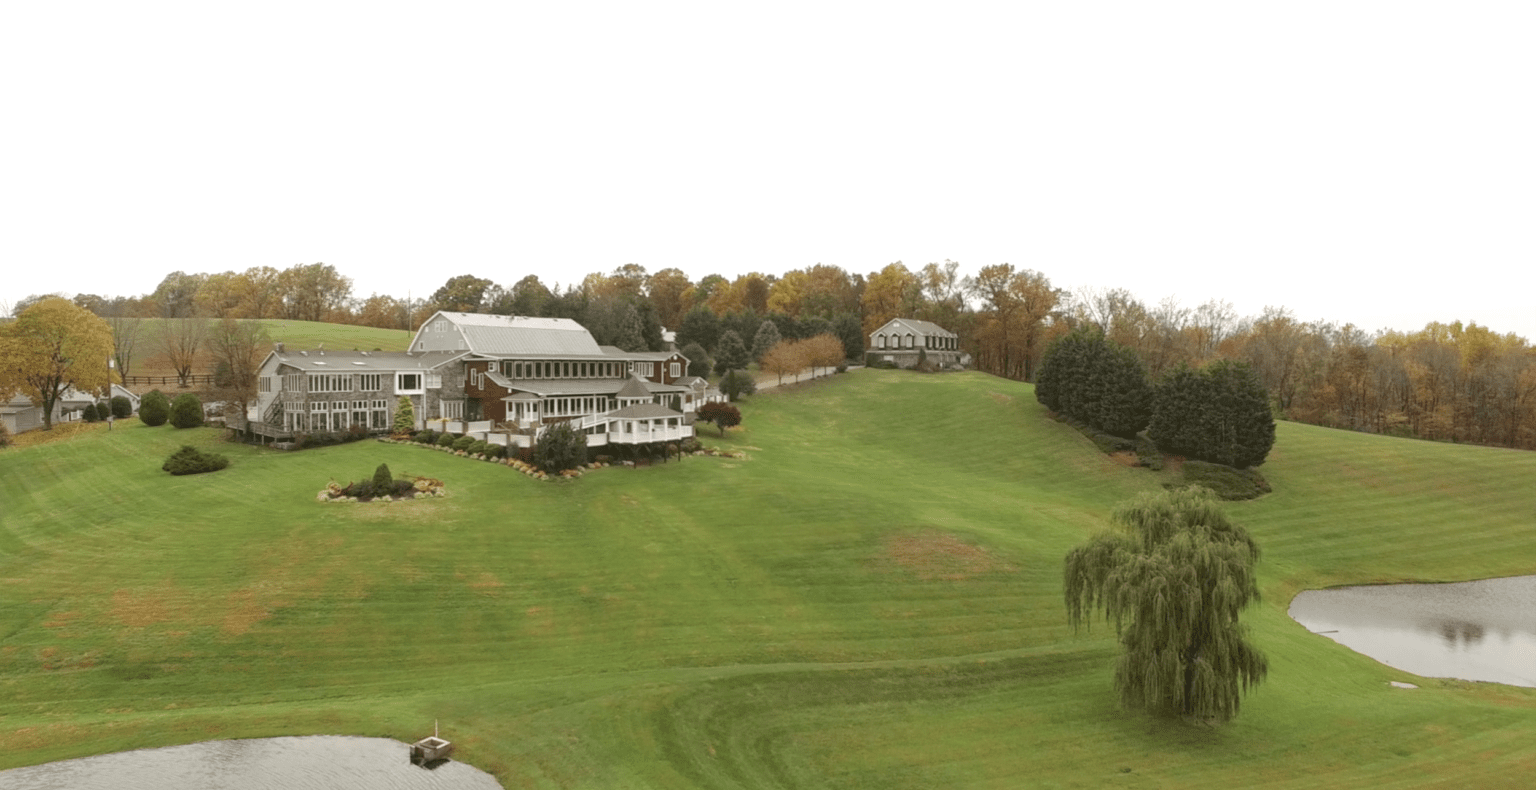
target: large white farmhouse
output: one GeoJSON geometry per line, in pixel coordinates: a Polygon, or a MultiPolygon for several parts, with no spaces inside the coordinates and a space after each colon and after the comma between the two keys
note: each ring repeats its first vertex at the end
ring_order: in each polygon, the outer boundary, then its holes
{"type": "Polygon", "coordinates": [[[594,445],[675,441],[693,435],[693,415],[702,403],[722,397],[703,380],[685,375],[689,361],[678,352],[629,352],[597,344],[585,327],[568,319],[492,315],[439,311],[422,324],[406,352],[380,352],[274,349],[259,372],[259,397],[250,414],[253,432],[281,440],[311,431],[389,430],[401,395],[411,400],[417,426],[470,434],[499,444],[530,446],[541,429],[558,422],[571,422],[594,445]]]}

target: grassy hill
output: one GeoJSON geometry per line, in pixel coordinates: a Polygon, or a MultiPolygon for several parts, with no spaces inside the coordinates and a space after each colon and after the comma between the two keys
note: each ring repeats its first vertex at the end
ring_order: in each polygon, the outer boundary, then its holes
{"type": "Polygon", "coordinates": [[[438,718],[464,758],[517,787],[1340,787],[1525,786],[1536,764],[1536,690],[1410,677],[1307,632],[1284,615],[1296,590],[1345,582],[1466,578],[1536,572],[1536,454],[1381,438],[1284,423],[1266,472],[1277,493],[1228,508],[1263,544],[1263,602],[1246,616],[1272,670],[1234,723],[1212,730],[1119,712],[1110,679],[1117,646],[1107,626],[1076,635],[1066,625],[1060,584],[1062,554],[1102,525],[1117,502],[1160,483],[1158,475],[1113,464],[1073,430],[1046,418],[1029,386],[977,374],[923,376],[901,371],[857,371],[796,392],[766,392],[743,405],[744,425],[723,439],[704,426],[703,439],[746,450],[748,459],[695,458],[646,470],[602,469],[574,483],[534,483],[506,469],[409,447],[369,442],[290,454],[220,444],[216,433],[128,425],[0,456],[0,768],[97,753],[218,738],[327,733],[417,738],[438,718]],[[375,505],[318,504],[314,495],[330,479],[361,479],[379,464],[448,481],[448,499],[375,505]],[[229,454],[234,464],[218,474],[173,478],[157,470],[162,458],[186,441],[229,454]],[[1413,680],[1425,688],[1405,693],[1386,681],[1413,680]]]}
{"type": "MultiPolygon", "coordinates": [[[[265,328],[272,342],[284,342],[289,349],[310,349],[322,345],[330,349],[406,351],[413,334],[403,330],[390,330],[351,325],[277,319],[258,319],[258,323],[265,328]]],[[[137,340],[137,351],[129,374],[137,376],[173,376],[175,372],[159,349],[157,340],[166,321],[179,321],[185,319],[144,319],[137,340]]],[[[211,373],[214,364],[211,355],[205,352],[200,355],[193,373],[202,374],[211,373]]]]}

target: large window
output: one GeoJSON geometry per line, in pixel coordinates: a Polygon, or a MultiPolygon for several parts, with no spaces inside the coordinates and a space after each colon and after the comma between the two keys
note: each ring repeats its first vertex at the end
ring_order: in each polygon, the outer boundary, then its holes
{"type": "Polygon", "coordinates": [[[316,393],[336,393],[352,391],[352,376],[348,374],[309,374],[309,392],[316,393]]]}
{"type": "Polygon", "coordinates": [[[383,430],[391,427],[390,421],[389,404],[388,400],[373,400],[368,402],[370,417],[370,428],[377,430],[383,430]]]}
{"type": "Polygon", "coordinates": [[[639,375],[645,378],[648,378],[654,375],[654,363],[650,362],[640,362],[635,363],[636,371],[639,375]]]}
{"type": "Polygon", "coordinates": [[[669,367],[670,367],[669,375],[674,380],[682,376],[681,369],[682,367],[680,362],[672,362],[669,367]]]}
{"type": "Polygon", "coordinates": [[[419,373],[396,373],[396,392],[421,392],[423,389],[423,376],[419,373]]]}
{"type": "Polygon", "coordinates": [[[358,379],[357,390],[365,392],[377,392],[381,390],[381,374],[359,374],[358,379]]]}
{"type": "Polygon", "coordinates": [[[463,419],[463,407],[464,405],[462,401],[444,401],[440,403],[440,409],[441,417],[445,419],[463,419]]]}

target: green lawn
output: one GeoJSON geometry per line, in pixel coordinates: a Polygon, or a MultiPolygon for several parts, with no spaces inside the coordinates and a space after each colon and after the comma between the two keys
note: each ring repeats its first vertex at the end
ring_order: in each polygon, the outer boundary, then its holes
{"type": "MultiPolygon", "coordinates": [[[[289,350],[307,350],[322,345],[335,350],[364,350],[405,351],[413,336],[413,332],[349,325],[280,319],[259,319],[258,323],[267,331],[271,342],[283,342],[289,350]]],[[[138,334],[138,351],[131,365],[130,374],[134,376],[170,376],[176,373],[157,346],[165,322],[184,319],[144,319],[138,334]]],[[[202,375],[213,372],[214,364],[211,350],[204,347],[192,372],[202,375]]],[[[262,357],[270,348],[263,348],[262,357]]]]}
{"type": "Polygon", "coordinates": [[[1162,478],[1112,463],[1072,429],[1047,419],[1029,386],[977,374],[928,375],[861,370],[793,391],[767,392],[743,404],[744,424],[724,437],[702,425],[704,441],[746,450],[748,459],[696,458],[641,470],[603,469],[575,482],[537,483],[504,468],[406,446],[368,442],[291,454],[220,444],[217,432],[123,425],[62,442],[0,452],[0,767],[213,738],[326,733],[418,738],[438,719],[462,759],[493,772],[510,787],[1319,787],[1526,786],[1536,768],[1536,690],[1410,677],[1307,632],[1284,615],[1296,590],[1346,582],[1468,578],[1536,572],[1536,454],[1389,439],[1284,423],[1265,472],[1276,493],[1228,508],[1262,543],[1264,602],[1247,616],[1272,672],[1234,723],[1213,730],[1119,712],[1110,680],[1116,647],[1109,627],[1075,635],[1066,624],[1060,585],[1062,554],[1104,524],[1114,505],[1162,478]],[[447,481],[448,499],[346,506],[314,501],[326,481],[366,477],[378,463],[447,481]],[[216,448],[234,462],[217,474],[172,479],[158,464],[184,441],[216,448]],[[1388,680],[1413,680],[1421,690],[1391,690],[1388,680]]]}

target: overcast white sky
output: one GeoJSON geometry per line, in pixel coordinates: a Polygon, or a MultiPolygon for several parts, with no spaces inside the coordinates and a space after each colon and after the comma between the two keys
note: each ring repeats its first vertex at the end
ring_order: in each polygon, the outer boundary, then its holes
{"type": "Polygon", "coordinates": [[[999,261],[1042,271],[1058,286],[1126,287],[1145,301],[1227,299],[1244,315],[1282,304],[1302,317],[1408,330],[1455,318],[1536,337],[1536,5],[1528,2],[1320,2],[696,3],[327,3],[9,2],[0,9],[0,301],[53,291],[135,295],[152,290],[164,274],[326,262],[354,280],[354,294],[428,295],[452,275],[471,273],[508,285],[530,273],[561,284],[629,262],[702,274],[779,273],[821,262],[866,274],[899,259],[915,270],[930,261],[959,260],[966,272],[999,261]]]}

